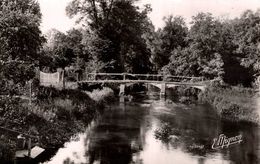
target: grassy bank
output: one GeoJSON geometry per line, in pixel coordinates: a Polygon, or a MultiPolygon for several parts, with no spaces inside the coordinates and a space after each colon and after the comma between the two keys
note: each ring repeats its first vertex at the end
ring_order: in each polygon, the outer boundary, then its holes
{"type": "Polygon", "coordinates": [[[240,121],[251,122],[260,125],[260,118],[258,112],[256,101],[257,95],[255,90],[250,88],[223,86],[217,85],[211,85],[211,86],[207,88],[205,92],[201,92],[198,97],[200,102],[212,104],[214,108],[215,108],[217,112],[222,118],[233,121],[240,121]]]}
{"type": "MultiPolygon", "coordinates": [[[[79,132],[83,132],[85,128],[102,110],[104,106],[104,103],[111,99],[113,95],[112,91],[106,88],[102,90],[94,90],[92,94],[95,95],[100,95],[98,100],[93,100],[88,94],[78,90],[58,90],[51,88],[39,87],[36,95],[36,99],[30,107],[27,102],[17,98],[13,98],[9,97],[0,99],[0,115],[1,117],[0,126],[23,133],[32,135],[39,136],[39,141],[34,141],[34,143],[38,142],[39,145],[44,148],[55,148],[63,146],[64,143],[70,140],[72,136],[79,132]]],[[[0,161],[11,160],[14,155],[14,150],[17,150],[16,140],[17,134],[8,132],[8,131],[1,131],[4,139],[7,135],[9,140],[13,140],[12,144],[5,142],[0,143],[0,161]],[[5,150],[10,146],[10,151],[5,150]]]]}

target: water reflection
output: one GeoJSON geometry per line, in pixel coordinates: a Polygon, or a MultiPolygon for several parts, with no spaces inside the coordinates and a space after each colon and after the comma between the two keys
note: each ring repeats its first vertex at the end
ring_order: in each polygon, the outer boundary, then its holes
{"type": "Polygon", "coordinates": [[[197,163],[195,164],[228,163],[255,164],[259,163],[260,151],[259,139],[260,135],[259,127],[243,123],[232,123],[223,121],[219,119],[210,106],[202,105],[198,105],[188,106],[177,104],[166,105],[163,101],[158,101],[144,100],[144,101],[121,105],[116,105],[109,108],[101,118],[90,126],[86,131],[86,133],[78,135],[78,140],[67,143],[64,148],[61,148],[53,158],[48,163],[53,164],[64,163],[115,164],[127,164],[131,163],[144,164],[156,164],[160,163],[164,164],[177,163],[188,164],[197,163]],[[216,150],[212,150],[211,146],[214,138],[218,137],[221,133],[230,137],[242,134],[243,138],[243,142],[223,149],[216,150]],[[161,132],[163,137],[157,134],[161,132]]]}
{"type": "Polygon", "coordinates": [[[84,155],[85,150],[84,141],[86,138],[85,134],[79,134],[79,139],[75,141],[71,141],[71,142],[65,144],[64,147],[66,148],[63,148],[59,149],[54,158],[49,162],[47,163],[52,164],[58,164],[63,162],[68,164],[73,163],[87,163],[87,161],[84,155]]]}
{"type": "Polygon", "coordinates": [[[86,143],[91,143],[88,145],[89,149],[86,154],[89,156],[89,163],[95,163],[93,162],[104,163],[116,163],[120,164],[129,163],[133,160],[133,154],[142,150],[142,146],[144,145],[144,133],[143,124],[144,118],[148,110],[142,110],[138,109],[133,106],[128,106],[121,108],[112,108],[108,111],[106,113],[102,118],[98,125],[93,129],[93,132],[89,139],[86,143]]]}

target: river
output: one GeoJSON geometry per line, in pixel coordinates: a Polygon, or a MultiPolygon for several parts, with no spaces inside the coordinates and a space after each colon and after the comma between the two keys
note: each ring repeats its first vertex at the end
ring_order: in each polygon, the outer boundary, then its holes
{"type": "Polygon", "coordinates": [[[56,153],[50,160],[45,162],[45,164],[73,163],[108,164],[170,164],[175,163],[180,164],[256,164],[260,163],[260,128],[256,126],[246,123],[233,123],[221,120],[209,105],[191,105],[177,104],[167,101],[163,101],[156,97],[149,97],[145,96],[142,98],[135,98],[133,102],[127,102],[124,104],[115,104],[107,107],[104,113],[87,127],[85,133],[81,133],[77,135],[56,152],[56,153]],[[242,142],[231,145],[227,147],[212,149],[213,139],[218,138],[220,134],[230,137],[242,135],[242,142]]]}

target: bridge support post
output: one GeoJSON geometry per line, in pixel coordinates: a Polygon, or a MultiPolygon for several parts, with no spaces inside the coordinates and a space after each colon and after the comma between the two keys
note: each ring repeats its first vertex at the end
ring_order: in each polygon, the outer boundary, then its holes
{"type": "Polygon", "coordinates": [[[94,77],[95,82],[97,80],[97,76],[95,72],[94,77]]]}
{"type": "Polygon", "coordinates": [[[120,98],[120,102],[124,102],[125,92],[125,84],[120,84],[120,89],[119,94],[120,98]]]}
{"type": "Polygon", "coordinates": [[[166,83],[162,83],[161,85],[160,96],[161,99],[164,99],[166,94],[165,95],[166,87],[166,83]]]}
{"type": "Polygon", "coordinates": [[[126,75],[127,74],[123,73],[123,80],[126,80],[126,75]]]}

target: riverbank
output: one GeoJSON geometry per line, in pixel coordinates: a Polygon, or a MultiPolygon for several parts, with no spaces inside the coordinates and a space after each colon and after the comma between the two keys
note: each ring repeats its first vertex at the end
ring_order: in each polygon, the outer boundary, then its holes
{"type": "Polygon", "coordinates": [[[260,118],[259,113],[257,107],[257,93],[254,89],[250,88],[236,87],[229,86],[211,85],[211,86],[207,88],[205,92],[201,92],[198,97],[200,102],[207,103],[211,104],[220,116],[225,119],[237,122],[239,121],[243,121],[252,123],[260,125],[260,118]]]}
{"type": "MultiPolygon", "coordinates": [[[[0,126],[23,133],[38,136],[39,140],[33,141],[33,144],[37,144],[44,148],[53,148],[62,147],[64,143],[70,140],[73,135],[84,131],[86,126],[96,117],[97,117],[104,107],[104,103],[111,99],[113,95],[112,90],[106,88],[92,91],[97,97],[99,94],[99,99],[94,100],[86,93],[79,90],[57,90],[53,88],[39,87],[35,96],[36,100],[30,105],[25,101],[18,98],[13,98],[9,97],[0,99],[0,111],[1,121],[0,126]]],[[[1,134],[2,138],[6,136],[12,140],[11,145],[7,142],[0,142],[0,161],[13,161],[15,150],[19,149],[16,142],[18,134],[11,133],[7,130],[1,134]],[[1,149],[1,147],[6,148],[10,147],[8,152],[6,149],[1,149]]]]}

